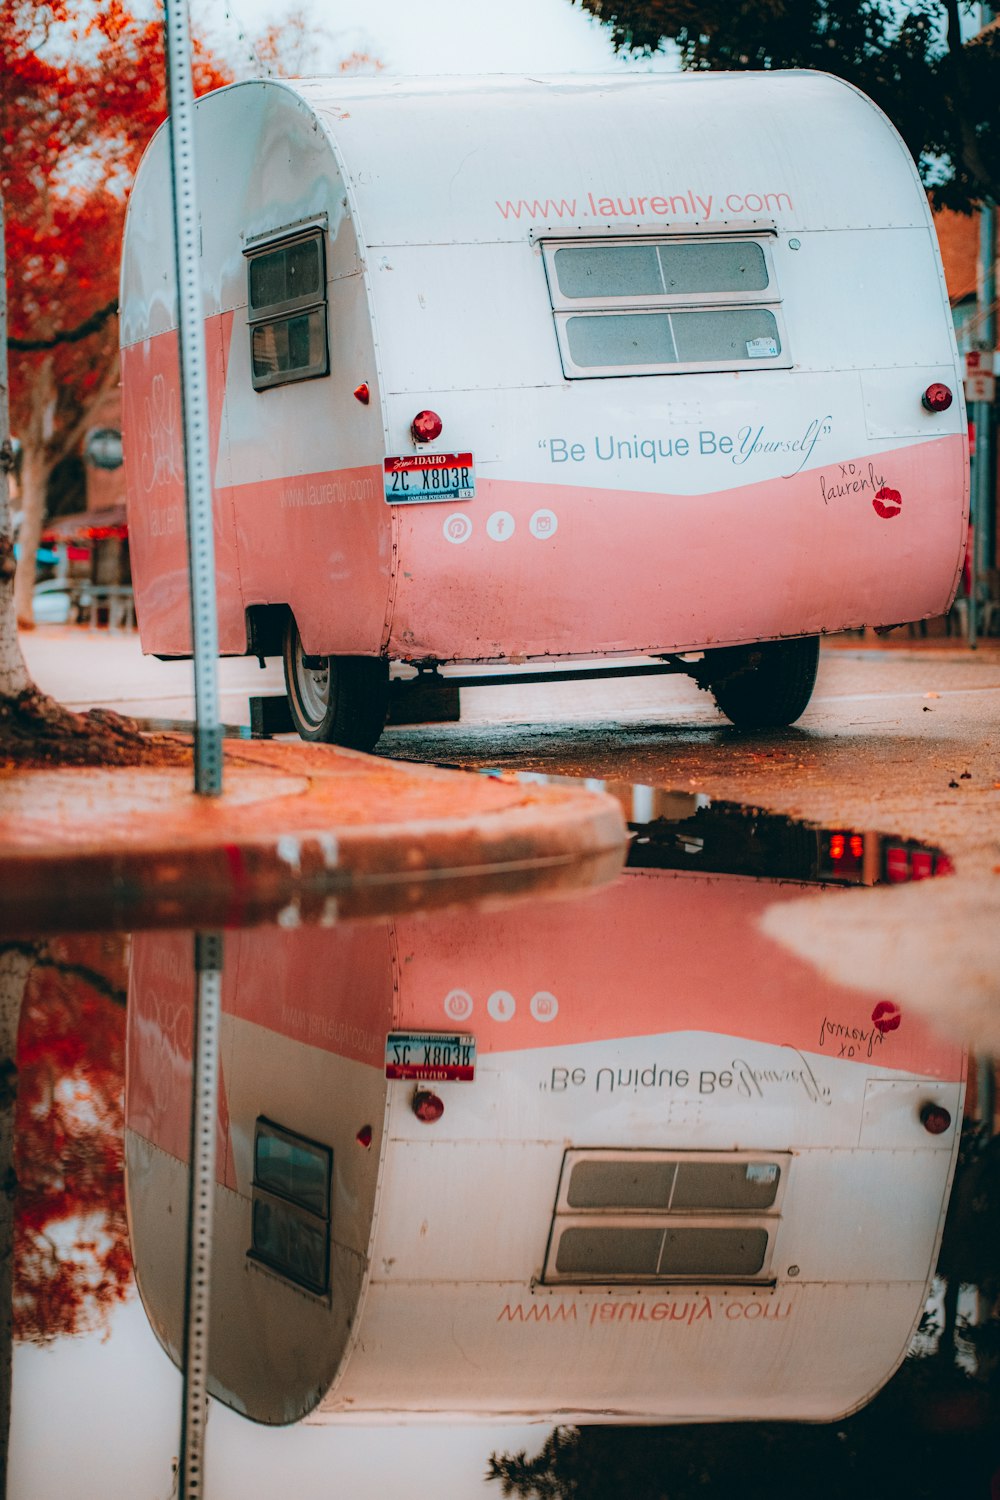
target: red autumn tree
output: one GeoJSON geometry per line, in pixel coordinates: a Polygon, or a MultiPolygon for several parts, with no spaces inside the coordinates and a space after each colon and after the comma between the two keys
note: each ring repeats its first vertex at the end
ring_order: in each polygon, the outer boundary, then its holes
{"type": "Polygon", "coordinates": [[[132,1279],[124,1201],[123,1160],[126,952],[124,938],[63,939],[41,954],[28,979],[23,1002],[17,1049],[18,1081],[14,1156],[16,1177],[13,1294],[14,1338],[40,1341],[97,1327],[127,1294],[132,1279]]]}
{"type": "MultiPolygon", "coordinates": [[[[95,404],[117,381],[117,328],[115,319],[120,241],[128,188],[141,152],[168,108],[161,22],[133,16],[119,0],[101,0],[94,8],[71,6],[64,0],[0,0],[0,30],[5,42],[5,84],[0,101],[0,175],[7,219],[11,419],[22,445],[20,550],[23,561],[15,586],[16,614],[22,627],[30,625],[35,553],[42,529],[47,482],[56,464],[76,449],[95,404]]],[[[229,81],[228,74],[195,42],[194,81],[198,93],[229,81]]]]}
{"type": "MultiPolygon", "coordinates": [[[[149,745],[125,720],[74,716],[40,694],[29,677],[18,640],[17,621],[30,628],[35,554],[41,533],[49,477],[57,463],[75,450],[97,404],[118,379],[116,306],[120,239],[128,190],[143,147],[167,112],[166,74],[161,20],[137,17],[119,0],[0,0],[4,82],[0,95],[0,283],[8,292],[0,298],[0,754],[12,761],[29,757],[81,762],[135,763],[149,756],[149,745]],[[15,573],[9,477],[13,461],[9,404],[22,449],[19,496],[21,568],[15,573]],[[9,250],[5,271],[3,249],[5,215],[9,250]],[[8,382],[8,343],[13,361],[8,382]]],[[[322,33],[294,14],[249,45],[260,72],[287,72],[289,60],[303,64],[322,33]]],[[[197,94],[230,81],[228,69],[195,37],[193,44],[193,81],[197,94]]]]}
{"type": "Polygon", "coordinates": [[[58,1334],[95,1326],[128,1289],[129,1261],[122,1196],[122,1113],[125,971],[124,940],[89,937],[44,945],[13,942],[0,944],[0,1240],[0,1490],[8,1465],[13,1336],[43,1341],[58,1334]]]}

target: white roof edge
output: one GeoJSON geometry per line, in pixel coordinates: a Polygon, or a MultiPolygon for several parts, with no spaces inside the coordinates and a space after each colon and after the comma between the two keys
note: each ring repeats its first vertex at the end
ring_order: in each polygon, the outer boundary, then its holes
{"type": "Polygon", "coordinates": [[[776,69],[770,70],[698,71],[628,71],[551,74],[520,73],[402,74],[350,77],[333,74],[319,74],[295,78],[243,80],[244,83],[274,83],[311,96],[326,86],[340,94],[354,97],[377,96],[400,92],[428,94],[475,91],[485,86],[511,91],[526,87],[550,87],[556,89],[634,89],[638,87],[702,87],[737,81],[757,87],[780,87],[784,81],[810,79],[825,86],[832,85],[862,92],[836,74],[810,69],[776,69]]]}

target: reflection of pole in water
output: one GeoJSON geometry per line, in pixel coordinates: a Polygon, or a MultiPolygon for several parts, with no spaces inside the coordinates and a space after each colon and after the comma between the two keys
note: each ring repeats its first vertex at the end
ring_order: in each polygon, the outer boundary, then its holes
{"type": "Polygon", "coordinates": [[[202,1493],[207,1402],[209,1311],[220,1017],[221,1010],[222,933],[195,934],[196,989],[193,1052],[188,1231],[185,1278],[182,1421],[179,1471],[181,1500],[193,1500],[202,1493]]]}

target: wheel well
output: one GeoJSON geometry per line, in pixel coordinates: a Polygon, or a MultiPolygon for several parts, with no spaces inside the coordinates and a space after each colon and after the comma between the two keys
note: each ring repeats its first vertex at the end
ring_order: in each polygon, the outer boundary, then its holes
{"type": "Polygon", "coordinates": [[[255,604],[246,608],[247,655],[270,657],[281,655],[286,624],[290,614],[289,605],[283,604],[255,604]]]}

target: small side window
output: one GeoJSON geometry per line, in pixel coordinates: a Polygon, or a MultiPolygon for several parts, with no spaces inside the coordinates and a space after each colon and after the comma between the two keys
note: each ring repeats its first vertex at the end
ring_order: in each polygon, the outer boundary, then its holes
{"type": "Polygon", "coordinates": [[[256,1121],[250,1257],[264,1264],[281,1276],[319,1296],[328,1294],[331,1233],[331,1203],[332,1151],[261,1117],[256,1121]]]}
{"type": "Polygon", "coordinates": [[[248,251],[248,309],[251,343],[252,388],[259,390],[299,380],[319,377],[329,374],[328,335],[324,237],[321,229],[255,250],[248,251]]]}

